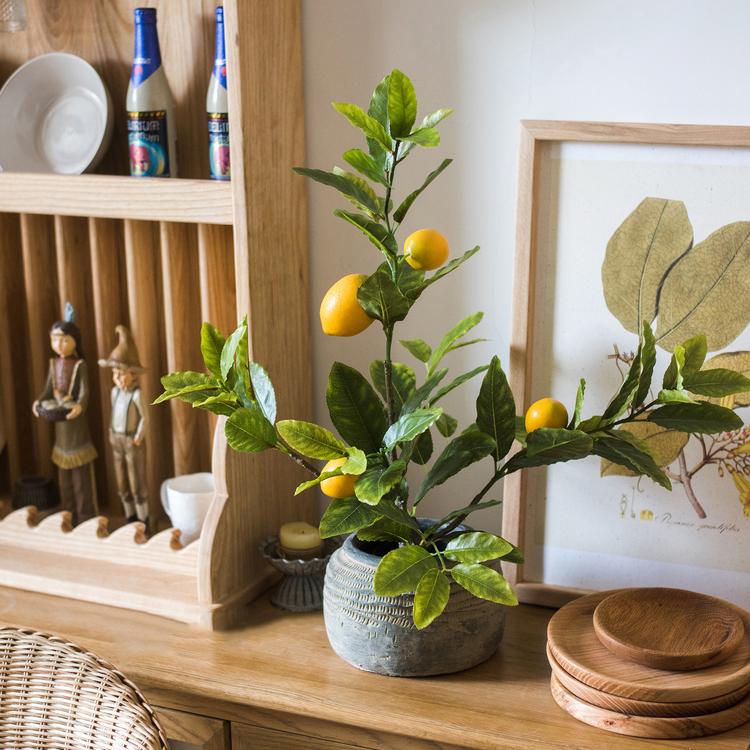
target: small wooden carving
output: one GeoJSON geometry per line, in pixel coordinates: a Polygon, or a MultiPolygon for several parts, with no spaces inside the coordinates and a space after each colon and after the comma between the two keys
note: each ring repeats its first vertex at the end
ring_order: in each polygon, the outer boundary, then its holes
{"type": "Polygon", "coordinates": [[[83,358],[80,330],[75,323],[75,314],[71,304],[66,302],[64,318],[54,323],[50,329],[50,345],[55,355],[49,362],[48,376],[43,391],[31,407],[35,416],[53,422],[55,426],[55,440],[52,453],[52,461],[58,468],[62,509],[72,512],[74,524],[80,523],[94,516],[98,511],[93,462],[97,457],[97,452],[91,440],[86,414],[89,397],[89,383],[86,363],[83,358]]]}

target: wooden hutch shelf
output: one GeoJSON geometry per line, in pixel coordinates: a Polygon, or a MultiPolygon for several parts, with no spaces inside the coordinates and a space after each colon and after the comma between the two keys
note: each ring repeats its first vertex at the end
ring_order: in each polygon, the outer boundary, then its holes
{"type": "Polygon", "coordinates": [[[49,174],[21,174],[0,172],[0,212],[15,213],[29,213],[32,206],[34,215],[48,215],[228,225],[233,223],[232,187],[229,182],[192,179],[140,179],[127,176],[95,175],[68,176],[49,174]]]}
{"type": "MultiPolygon", "coordinates": [[[[49,329],[69,300],[75,307],[90,378],[89,425],[99,455],[94,468],[101,514],[122,519],[108,440],[111,375],[95,364],[115,346],[115,325],[126,324],[133,332],[146,373],[139,380],[147,404],[161,392],[160,375],[173,370],[203,370],[199,330],[206,319],[227,333],[247,314],[250,323],[248,353],[267,368],[275,383],[281,417],[311,417],[306,185],[291,169],[304,162],[300,0],[224,0],[232,179],[225,183],[209,181],[205,97],[213,61],[215,0],[65,0],[27,0],[28,30],[4,35],[0,56],[0,82],[27,60],[50,51],[67,51],[88,60],[104,79],[113,103],[113,140],[95,175],[0,174],[0,412],[7,444],[0,454],[0,498],[6,497],[18,476],[36,474],[53,477],[50,424],[32,417],[30,407],[45,380],[49,357],[49,329]],[[178,179],[129,178],[125,100],[133,53],[133,9],[140,5],[156,7],[163,66],[176,102],[178,179]]],[[[6,585],[140,610],[213,628],[231,622],[232,611],[267,587],[275,575],[258,552],[258,543],[289,519],[315,520],[315,504],[293,498],[302,473],[278,456],[237,454],[227,448],[221,420],[180,402],[150,408],[146,443],[151,524],[165,523],[159,496],[161,481],[173,476],[211,470],[217,488],[199,539],[182,549],[167,529],[144,544],[132,526],[109,531],[95,521],[72,530],[59,513],[40,522],[20,510],[0,522],[0,580],[6,585]]]]}

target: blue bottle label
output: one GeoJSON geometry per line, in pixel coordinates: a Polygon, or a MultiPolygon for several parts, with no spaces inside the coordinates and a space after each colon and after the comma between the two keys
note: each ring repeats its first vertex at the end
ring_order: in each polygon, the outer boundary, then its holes
{"type": "Polygon", "coordinates": [[[132,176],[143,177],[169,177],[169,148],[166,111],[147,111],[145,112],[128,112],[128,133],[130,172],[132,176]]]}
{"type": "Polygon", "coordinates": [[[226,113],[208,113],[209,157],[210,175],[212,179],[221,180],[230,180],[230,158],[228,117],[226,113]]]}
{"type": "Polygon", "coordinates": [[[134,87],[138,87],[154,73],[161,65],[160,49],[156,24],[154,15],[153,21],[144,22],[136,21],[135,30],[135,44],[131,80],[134,87]]]}
{"type": "Polygon", "coordinates": [[[226,89],[227,85],[226,56],[225,46],[224,27],[223,7],[219,6],[216,10],[216,40],[215,57],[213,73],[220,85],[226,89]]]}

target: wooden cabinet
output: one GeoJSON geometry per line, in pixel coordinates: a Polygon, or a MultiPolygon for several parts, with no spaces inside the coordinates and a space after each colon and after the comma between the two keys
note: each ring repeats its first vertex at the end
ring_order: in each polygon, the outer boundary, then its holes
{"type": "Polygon", "coordinates": [[[172,750],[231,750],[229,723],[221,720],[166,708],[155,707],[155,711],[169,741],[172,750]]]}

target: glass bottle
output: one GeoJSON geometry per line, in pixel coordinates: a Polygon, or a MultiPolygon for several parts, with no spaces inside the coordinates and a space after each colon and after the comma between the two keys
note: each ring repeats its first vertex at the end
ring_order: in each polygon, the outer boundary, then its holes
{"type": "Polygon", "coordinates": [[[132,72],[126,99],[130,170],[132,176],[177,177],[175,106],[162,64],[156,22],[156,8],[136,8],[134,12],[135,42],[132,72]]]}
{"type": "Polygon", "coordinates": [[[230,161],[226,63],[223,6],[218,6],[215,11],[216,25],[216,44],[214,65],[207,93],[206,106],[208,121],[209,147],[209,159],[210,175],[212,179],[221,180],[230,180],[230,161]]]}

